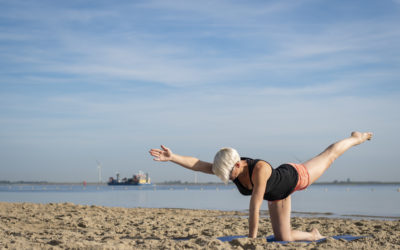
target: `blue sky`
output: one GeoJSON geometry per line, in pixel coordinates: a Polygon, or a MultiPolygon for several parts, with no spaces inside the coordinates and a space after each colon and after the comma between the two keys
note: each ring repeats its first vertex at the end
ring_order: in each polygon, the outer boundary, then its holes
{"type": "MultiPolygon", "coordinates": [[[[374,140],[351,150],[338,160],[320,180],[399,181],[400,171],[398,160],[400,117],[400,1],[307,1],[116,1],[0,1],[0,180],[97,181],[96,159],[103,165],[103,182],[118,171],[125,177],[139,170],[148,171],[155,181],[174,180],[193,181],[194,173],[169,164],[153,162],[147,151],[164,143],[176,153],[195,156],[211,162],[215,152],[224,145],[236,148],[241,155],[268,160],[276,167],[281,163],[303,161],[316,155],[331,143],[347,136],[354,130],[366,130],[375,132],[374,140]]],[[[218,181],[215,176],[199,175],[199,181],[218,181]]]]}

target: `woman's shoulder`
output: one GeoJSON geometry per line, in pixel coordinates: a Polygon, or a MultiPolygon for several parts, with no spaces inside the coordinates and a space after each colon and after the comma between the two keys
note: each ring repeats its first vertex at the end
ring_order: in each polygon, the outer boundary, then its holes
{"type": "Polygon", "coordinates": [[[265,165],[266,165],[272,168],[272,166],[268,161],[261,159],[255,159],[256,163],[255,161],[255,166],[257,165],[262,165],[260,166],[265,165]]]}
{"type": "Polygon", "coordinates": [[[262,160],[258,160],[258,161],[254,166],[252,172],[252,183],[256,184],[259,183],[263,183],[269,180],[270,177],[272,173],[272,168],[268,162],[262,160]]]}
{"type": "Polygon", "coordinates": [[[268,162],[264,160],[258,159],[256,163],[254,165],[254,169],[268,168],[267,169],[268,172],[272,171],[272,167],[268,162]]]}

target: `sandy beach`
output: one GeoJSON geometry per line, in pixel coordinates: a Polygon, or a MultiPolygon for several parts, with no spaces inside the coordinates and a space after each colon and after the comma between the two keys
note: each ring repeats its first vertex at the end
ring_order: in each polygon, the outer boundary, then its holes
{"type": "Polygon", "coordinates": [[[260,224],[259,239],[237,239],[230,242],[220,242],[217,237],[229,235],[247,235],[247,213],[231,211],[172,209],[122,208],[76,205],[71,203],[53,204],[9,203],[2,202],[0,206],[0,249],[7,249],[273,249],[277,248],[300,249],[400,249],[400,221],[335,219],[321,218],[307,218],[293,217],[292,222],[293,229],[308,230],[316,226],[323,235],[330,236],[343,234],[360,235],[372,235],[369,237],[350,242],[328,238],[325,242],[317,243],[291,243],[283,245],[278,243],[268,243],[263,236],[273,235],[268,215],[263,213],[260,224]]]}

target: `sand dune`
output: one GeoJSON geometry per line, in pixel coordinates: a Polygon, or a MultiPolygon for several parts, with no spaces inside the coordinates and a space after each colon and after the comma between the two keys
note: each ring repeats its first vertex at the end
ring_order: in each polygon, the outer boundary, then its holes
{"type": "Polygon", "coordinates": [[[356,235],[371,235],[371,237],[361,239],[351,242],[347,242],[330,238],[326,241],[321,243],[291,243],[284,245],[277,243],[267,243],[263,236],[272,235],[272,229],[267,215],[262,215],[258,239],[250,239],[246,238],[234,240],[228,243],[219,241],[216,237],[230,235],[244,235],[248,233],[247,214],[240,212],[232,212],[209,210],[166,209],[130,208],[117,208],[75,205],[71,203],[55,204],[9,203],[0,203],[0,248],[17,249],[158,249],[271,249],[279,248],[304,249],[361,249],[400,249],[400,221],[335,219],[319,218],[302,218],[296,217],[292,219],[292,226],[297,229],[308,230],[314,227],[318,228],[322,234],[327,235],[349,234],[356,235]]]}

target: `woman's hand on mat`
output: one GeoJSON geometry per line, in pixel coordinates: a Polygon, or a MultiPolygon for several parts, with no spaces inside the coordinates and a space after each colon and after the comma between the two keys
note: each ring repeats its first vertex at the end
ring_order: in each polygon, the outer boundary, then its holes
{"type": "Polygon", "coordinates": [[[171,150],[163,145],[161,145],[161,149],[151,149],[149,153],[153,156],[155,161],[169,161],[173,158],[172,157],[173,154],[171,150]]]}

